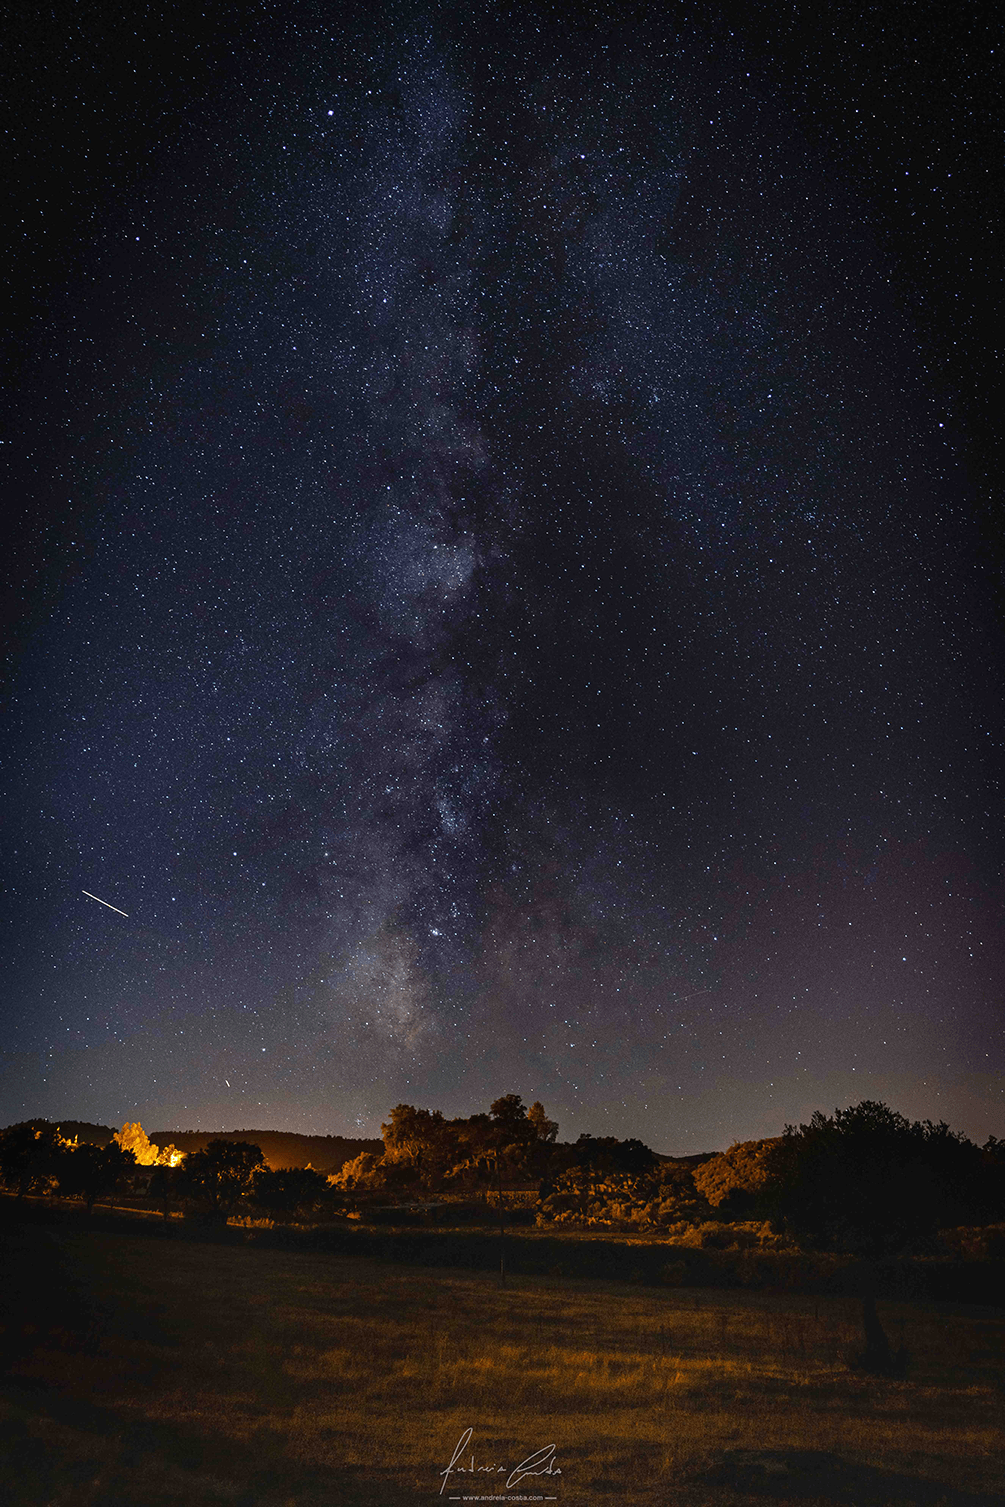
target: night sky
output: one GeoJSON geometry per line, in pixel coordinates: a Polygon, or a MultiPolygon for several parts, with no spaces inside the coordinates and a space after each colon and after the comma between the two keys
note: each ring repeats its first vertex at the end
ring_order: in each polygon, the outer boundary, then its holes
{"type": "Polygon", "coordinates": [[[177,1128],[265,1128],[370,1136],[398,1101],[469,1115],[507,1091],[543,1101],[565,1140],[584,1132],[640,1137],[661,1153],[709,1150],[869,1097],[982,1138],[1005,1134],[1001,764],[1002,562],[995,411],[998,171],[994,70],[1002,41],[991,7],[962,4],[533,7],[529,5],[220,5],[199,18],[157,0],[149,6],[18,6],[5,49],[7,232],[3,419],[7,542],[4,976],[0,1124],[34,1116],[177,1128]]]}

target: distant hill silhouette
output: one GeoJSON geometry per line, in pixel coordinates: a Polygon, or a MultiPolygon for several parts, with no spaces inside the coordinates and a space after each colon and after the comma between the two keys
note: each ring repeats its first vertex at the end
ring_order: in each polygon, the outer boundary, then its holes
{"type": "Polygon", "coordinates": [[[147,1132],[151,1142],[162,1147],[172,1144],[180,1151],[187,1153],[204,1149],[213,1140],[244,1141],[258,1146],[271,1169],[312,1166],[319,1172],[328,1173],[340,1171],[344,1163],[367,1151],[381,1156],[385,1148],[381,1139],[358,1139],[336,1136],[305,1135],[267,1130],[243,1129],[226,1131],[178,1130],[151,1130],[147,1132]]]}
{"type": "Polygon", "coordinates": [[[670,1162],[682,1165],[695,1166],[705,1163],[721,1153],[717,1152],[705,1152],[696,1154],[680,1155],[668,1155],[656,1153],[660,1162],[670,1162]]]}

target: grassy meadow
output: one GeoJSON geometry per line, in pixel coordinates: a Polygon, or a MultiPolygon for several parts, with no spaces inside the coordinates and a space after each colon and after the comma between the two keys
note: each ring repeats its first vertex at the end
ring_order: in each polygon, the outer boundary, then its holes
{"type": "Polygon", "coordinates": [[[695,1507],[780,1502],[962,1507],[1005,1502],[1005,1312],[959,1305],[885,1302],[880,1309],[893,1342],[906,1344],[911,1361],[904,1379],[873,1379],[849,1369],[846,1358],[859,1341],[859,1310],[853,1299],[653,1287],[544,1276],[474,1274],[328,1255],[13,1222],[5,1226],[6,1373],[1,1383],[5,1500],[17,1507],[186,1507],[230,1503],[261,1507],[390,1507],[471,1498],[695,1507]],[[553,1443],[553,1474],[525,1477],[506,1492],[507,1471],[553,1443]],[[473,1431],[461,1463],[505,1467],[447,1479],[441,1475],[466,1429],[473,1431]]]}

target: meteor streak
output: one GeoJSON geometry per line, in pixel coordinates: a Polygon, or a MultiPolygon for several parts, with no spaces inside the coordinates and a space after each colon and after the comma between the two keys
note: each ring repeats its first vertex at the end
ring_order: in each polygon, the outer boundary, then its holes
{"type": "Polygon", "coordinates": [[[128,914],[116,907],[87,891],[81,891],[87,896],[106,906],[124,917],[128,918],[128,914]]]}

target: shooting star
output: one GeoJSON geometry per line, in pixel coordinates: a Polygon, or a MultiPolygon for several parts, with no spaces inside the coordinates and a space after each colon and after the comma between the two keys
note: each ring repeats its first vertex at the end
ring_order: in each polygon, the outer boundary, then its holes
{"type": "Polygon", "coordinates": [[[128,914],[116,907],[89,892],[81,890],[85,895],[121,915],[128,918],[128,914]]]}

